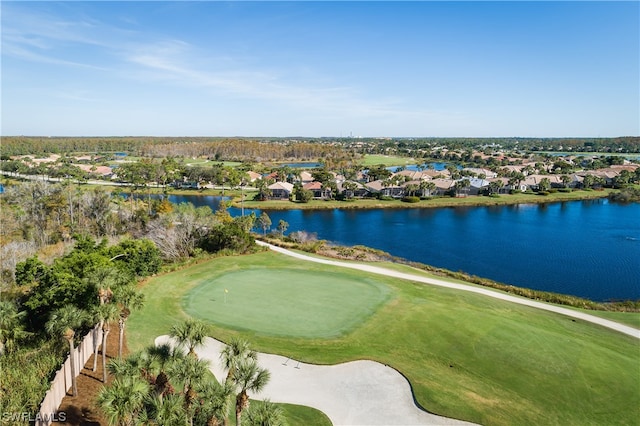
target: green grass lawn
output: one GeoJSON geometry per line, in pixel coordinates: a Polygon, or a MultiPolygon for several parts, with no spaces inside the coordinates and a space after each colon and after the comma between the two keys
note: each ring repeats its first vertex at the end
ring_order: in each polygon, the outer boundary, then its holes
{"type": "MultiPolygon", "coordinates": [[[[332,424],[329,418],[322,412],[311,407],[289,404],[277,403],[283,410],[287,421],[290,426],[300,425],[317,426],[331,426],[332,424]]],[[[235,423],[235,416],[233,420],[235,423]]]]}
{"type": "Polygon", "coordinates": [[[201,283],[186,294],[183,305],[185,312],[190,315],[220,325],[239,330],[250,330],[267,335],[314,338],[336,337],[353,329],[371,315],[379,305],[384,302],[389,292],[388,287],[369,279],[358,279],[339,273],[314,274],[285,268],[253,268],[229,273],[211,279],[207,277],[201,283]]]}
{"type": "Polygon", "coordinates": [[[133,351],[151,343],[156,336],[167,333],[171,325],[187,316],[182,307],[183,299],[190,290],[206,281],[251,268],[299,271],[308,275],[340,274],[347,280],[371,280],[388,287],[387,301],[349,333],[333,338],[307,338],[276,336],[257,330],[243,330],[213,323],[210,327],[211,335],[226,342],[235,335],[248,339],[257,350],[279,354],[306,362],[330,364],[359,359],[371,359],[390,365],[405,375],[411,383],[417,402],[431,412],[483,424],[509,425],[516,424],[636,424],[640,414],[640,341],[595,325],[555,314],[467,293],[322,265],[306,263],[269,252],[254,255],[219,258],[183,270],[153,278],[142,288],[148,300],[144,308],[132,314],[128,327],[128,344],[133,351]]]}

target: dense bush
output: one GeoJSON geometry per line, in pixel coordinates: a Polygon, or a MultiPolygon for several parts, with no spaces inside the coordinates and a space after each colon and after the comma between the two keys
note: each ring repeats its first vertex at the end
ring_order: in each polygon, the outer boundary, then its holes
{"type": "Polygon", "coordinates": [[[623,203],[636,202],[640,202],[640,188],[627,187],[620,191],[614,192],[609,195],[609,200],[615,202],[623,203]]]}
{"type": "Polygon", "coordinates": [[[420,198],[416,196],[406,196],[401,199],[402,202],[413,203],[418,203],[420,200],[420,198]]]}
{"type": "Polygon", "coordinates": [[[157,273],[162,265],[162,260],[160,251],[153,242],[147,239],[143,239],[137,240],[127,239],[116,245],[112,246],[105,250],[105,254],[109,256],[117,265],[121,265],[135,276],[142,277],[148,276],[157,273]]]}
{"type": "Polygon", "coordinates": [[[228,224],[221,224],[214,227],[202,240],[200,244],[201,248],[211,253],[226,250],[230,250],[241,253],[247,253],[255,244],[254,237],[239,224],[236,221],[228,224]]]}

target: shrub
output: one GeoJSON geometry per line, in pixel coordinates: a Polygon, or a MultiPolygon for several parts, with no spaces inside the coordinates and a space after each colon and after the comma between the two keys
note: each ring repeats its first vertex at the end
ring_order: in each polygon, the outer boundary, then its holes
{"type": "Polygon", "coordinates": [[[416,196],[404,196],[401,201],[409,203],[418,203],[420,200],[420,198],[416,196]]]}
{"type": "Polygon", "coordinates": [[[536,194],[543,196],[547,196],[551,193],[548,191],[540,191],[536,194]]]}

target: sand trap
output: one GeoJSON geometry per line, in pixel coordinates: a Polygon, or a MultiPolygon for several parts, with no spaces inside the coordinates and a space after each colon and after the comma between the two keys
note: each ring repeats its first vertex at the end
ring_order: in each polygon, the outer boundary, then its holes
{"type": "MultiPolygon", "coordinates": [[[[472,424],[431,414],[420,409],[415,405],[409,382],[394,369],[373,361],[357,361],[329,366],[321,366],[302,363],[282,356],[259,353],[258,360],[260,366],[269,370],[271,374],[271,380],[265,389],[259,394],[250,396],[256,399],[269,399],[273,402],[283,402],[309,406],[320,410],[328,416],[334,425],[467,425],[472,424]]],[[[223,343],[211,338],[207,338],[204,347],[197,350],[198,357],[211,361],[211,370],[220,382],[227,376],[220,364],[220,352],[225,347],[223,343]]],[[[173,342],[167,335],[156,338],[155,345],[173,342]]]]}

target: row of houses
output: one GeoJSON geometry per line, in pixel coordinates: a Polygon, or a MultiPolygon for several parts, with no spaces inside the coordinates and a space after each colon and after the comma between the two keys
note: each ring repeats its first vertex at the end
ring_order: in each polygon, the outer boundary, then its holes
{"type": "MultiPolygon", "coordinates": [[[[456,193],[460,195],[478,195],[490,190],[497,193],[508,193],[513,190],[526,191],[530,190],[537,191],[547,184],[549,188],[583,188],[585,176],[590,175],[598,178],[602,185],[611,185],[622,170],[628,170],[634,172],[638,165],[613,167],[609,169],[575,173],[566,175],[550,174],[531,174],[526,176],[521,180],[515,180],[504,177],[498,177],[497,173],[483,169],[476,170],[478,177],[464,177],[456,179],[452,179],[449,171],[444,170],[440,171],[427,170],[423,171],[403,171],[393,174],[390,179],[367,181],[366,178],[359,180],[346,180],[342,176],[335,174],[335,186],[338,194],[344,194],[347,198],[358,197],[374,197],[378,195],[400,198],[408,195],[427,196],[441,196],[456,193]]],[[[278,181],[268,186],[272,199],[289,199],[294,192],[294,186],[291,182],[278,181]]],[[[323,186],[321,182],[311,180],[307,181],[299,180],[303,188],[313,192],[313,197],[317,199],[330,198],[332,194],[329,188],[323,186]]]]}

